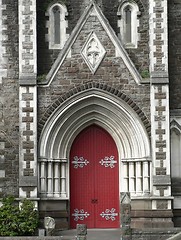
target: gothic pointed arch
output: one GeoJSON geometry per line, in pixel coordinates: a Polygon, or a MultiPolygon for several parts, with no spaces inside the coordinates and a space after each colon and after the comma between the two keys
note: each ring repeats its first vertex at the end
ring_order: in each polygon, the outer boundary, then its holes
{"type": "Polygon", "coordinates": [[[39,135],[40,135],[45,123],[50,116],[55,110],[59,105],[60,105],[66,100],[74,95],[79,93],[80,92],[90,89],[95,88],[95,89],[99,89],[112,94],[120,99],[121,99],[127,103],[135,112],[143,123],[148,134],[150,137],[151,125],[146,115],[145,114],[135,102],[127,95],[123,92],[106,84],[92,82],[88,82],[90,83],[87,83],[78,87],[72,89],[68,92],[62,96],[57,99],[52,105],[50,105],[46,111],[43,116],[40,120],[38,124],[38,131],[39,135]]]}
{"type": "Polygon", "coordinates": [[[150,174],[151,169],[150,148],[150,141],[148,131],[149,124],[148,120],[144,114],[128,96],[121,92],[109,86],[101,84],[91,84],[84,85],[74,89],[56,101],[49,109],[44,119],[44,123],[39,140],[40,188],[40,196],[51,197],[69,198],[69,176],[68,171],[70,150],[73,142],[77,135],[85,128],[94,124],[103,128],[111,135],[114,140],[118,150],[119,160],[121,166],[120,181],[122,184],[120,188],[124,191],[132,192],[133,195],[143,195],[150,192],[150,174]],[[125,167],[129,168],[129,166],[137,168],[140,175],[135,171],[129,170],[125,171],[125,167]],[[142,182],[136,188],[136,182],[132,183],[133,180],[142,182]]]}
{"type": "Polygon", "coordinates": [[[120,6],[127,2],[135,2],[138,6],[140,11],[143,12],[145,11],[146,5],[145,7],[145,2],[142,0],[130,0],[132,1],[124,0],[120,0],[119,2],[119,6],[120,6]]]}

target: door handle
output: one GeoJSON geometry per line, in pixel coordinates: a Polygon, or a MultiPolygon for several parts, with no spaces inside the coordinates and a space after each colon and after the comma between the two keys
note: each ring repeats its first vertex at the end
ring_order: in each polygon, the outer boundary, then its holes
{"type": "Polygon", "coordinates": [[[93,204],[97,204],[98,203],[98,199],[91,199],[91,203],[93,204]]]}

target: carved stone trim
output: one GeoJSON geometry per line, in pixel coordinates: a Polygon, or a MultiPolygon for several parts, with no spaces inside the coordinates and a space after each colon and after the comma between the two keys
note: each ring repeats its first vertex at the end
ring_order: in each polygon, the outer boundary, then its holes
{"type": "Polygon", "coordinates": [[[81,51],[81,54],[86,63],[93,74],[95,73],[100,64],[104,57],[106,53],[106,51],[105,49],[98,38],[94,32],[92,32],[88,37],[81,51]]]}

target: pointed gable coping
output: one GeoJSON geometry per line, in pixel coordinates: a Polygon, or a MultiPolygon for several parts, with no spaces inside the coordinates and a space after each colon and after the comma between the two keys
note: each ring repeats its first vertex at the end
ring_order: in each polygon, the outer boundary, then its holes
{"type": "Polygon", "coordinates": [[[91,1],[90,5],[86,8],[83,14],[80,18],[72,32],[64,47],[60,53],[59,53],[58,57],[54,63],[52,67],[46,77],[46,81],[39,83],[39,85],[47,85],[49,86],[53,80],[60,67],[67,56],[69,54],[71,46],[73,45],[76,39],[83,27],[88,18],[91,14],[92,13],[97,16],[104,29],[110,38],[116,49],[116,51],[117,57],[121,57],[126,66],[137,84],[141,84],[142,79],[139,73],[128,55],[121,42],[116,35],[114,31],[110,25],[108,21],[103,14],[101,10],[96,4],[94,1],[91,1]],[[93,10],[95,11],[90,11],[93,10]]]}

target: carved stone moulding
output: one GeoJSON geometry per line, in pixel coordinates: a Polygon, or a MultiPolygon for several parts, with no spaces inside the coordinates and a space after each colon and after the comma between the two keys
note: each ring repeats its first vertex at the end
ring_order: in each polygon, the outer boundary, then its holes
{"type": "Polygon", "coordinates": [[[106,53],[106,51],[104,47],[94,32],[91,32],[86,41],[82,49],[81,50],[81,54],[84,60],[93,74],[94,74],[102,61],[106,53]]]}

